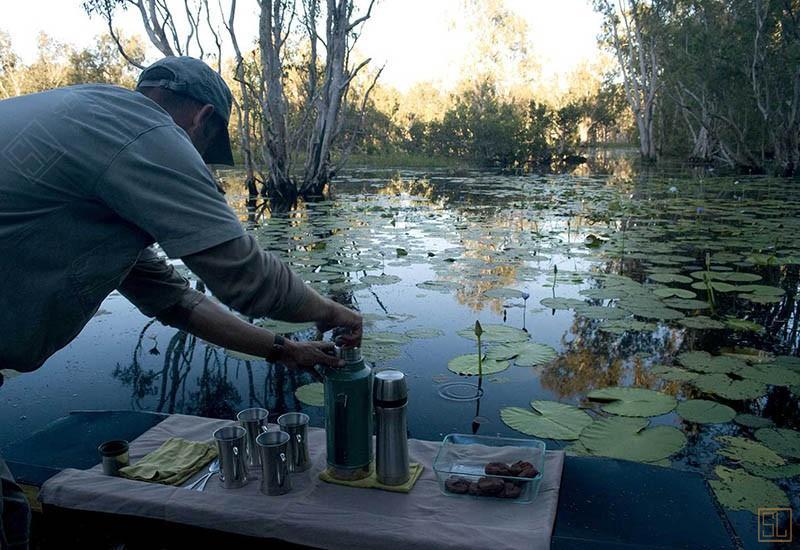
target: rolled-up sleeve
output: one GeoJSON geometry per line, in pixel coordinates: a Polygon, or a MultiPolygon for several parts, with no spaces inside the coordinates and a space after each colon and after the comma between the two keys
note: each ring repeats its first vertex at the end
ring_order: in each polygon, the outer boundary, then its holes
{"type": "Polygon", "coordinates": [[[200,277],[206,285],[219,300],[243,314],[252,317],[262,317],[266,316],[277,319],[283,319],[299,309],[308,297],[309,291],[304,283],[287,265],[274,255],[263,250],[251,235],[244,235],[198,253],[182,257],[187,267],[200,277]]]}
{"type": "Polygon", "coordinates": [[[118,288],[121,294],[133,303],[145,316],[158,318],[162,323],[181,328],[185,328],[192,310],[204,298],[203,294],[191,288],[188,281],[163,259],[159,257],[152,248],[147,248],[141,254],[136,263],[118,288]]]}

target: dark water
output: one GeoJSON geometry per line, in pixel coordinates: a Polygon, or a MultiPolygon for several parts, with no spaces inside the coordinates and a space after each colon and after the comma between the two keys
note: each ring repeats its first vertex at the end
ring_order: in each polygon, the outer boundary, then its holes
{"type": "MultiPolygon", "coordinates": [[[[680,351],[759,351],[785,356],[798,356],[798,288],[800,187],[794,182],[756,178],[721,177],[688,171],[646,174],[621,157],[594,168],[580,167],[570,174],[510,176],[470,171],[352,170],[334,184],[330,201],[302,206],[287,216],[271,218],[248,211],[235,173],[228,175],[229,200],[262,243],[292,263],[321,291],[368,314],[366,333],[403,333],[412,329],[438,329],[442,336],[374,347],[373,365],[403,369],[410,381],[409,429],[413,437],[438,440],[451,431],[522,436],[500,421],[501,407],[526,407],[534,398],[586,405],[585,394],[598,387],[634,385],[659,390],[684,400],[702,394],[690,385],[664,381],[649,371],[655,365],[673,365],[680,351]],[[651,324],[644,331],[620,330],[609,332],[601,317],[541,306],[542,298],[577,298],[589,306],[618,307],[613,298],[580,294],[623,278],[643,288],[680,287],[707,302],[706,292],[684,284],[660,285],[646,279],[652,273],[688,274],[704,270],[754,273],[762,278],[757,284],[783,290],[753,301],[736,293],[716,292],[714,310],[680,310],[682,318],[703,315],[723,323],[726,318],[750,321],[750,330],[688,328],[678,319],[627,317],[651,324]],[[514,367],[483,377],[481,401],[453,402],[438,395],[443,383],[476,380],[448,371],[448,361],[460,354],[475,353],[475,342],[455,334],[476,322],[526,328],[534,342],[550,345],[559,354],[555,360],[535,367],[514,367]],[[483,293],[500,287],[529,293],[529,298],[487,298],[483,293]],[[454,288],[442,292],[416,286],[426,281],[450,281],[454,288]]],[[[313,425],[322,426],[321,408],[302,405],[293,394],[297,388],[313,381],[310,376],[261,361],[239,359],[183,333],[150,321],[115,292],[76,340],[35,373],[7,377],[0,391],[0,445],[6,446],[74,409],[136,409],[232,418],[239,409],[263,405],[274,416],[290,409],[310,413],[313,425]]],[[[673,412],[650,420],[686,431],[688,446],[672,458],[672,465],[706,471],[721,461],[713,436],[749,434],[735,423],[701,425],[685,423],[673,412]]],[[[715,398],[736,410],[771,418],[779,427],[799,427],[798,387],[770,385],[762,398],[739,400],[715,398]]],[[[299,332],[298,338],[314,337],[314,329],[299,332]]],[[[790,495],[797,486],[780,481],[790,495]]]]}

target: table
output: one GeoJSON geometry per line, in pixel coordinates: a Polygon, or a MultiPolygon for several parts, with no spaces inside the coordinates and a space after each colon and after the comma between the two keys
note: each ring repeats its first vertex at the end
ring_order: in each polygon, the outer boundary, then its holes
{"type": "MultiPolygon", "coordinates": [[[[536,502],[529,505],[476,499],[453,498],[442,495],[431,466],[440,443],[410,439],[409,446],[410,460],[424,464],[425,470],[410,494],[344,487],[319,481],[318,474],[325,466],[325,431],[313,428],[309,432],[309,445],[312,467],[306,472],[292,475],[293,491],[286,495],[269,497],[260,493],[257,480],[240,489],[226,490],[213,480],[202,493],[185,489],[104,476],[98,465],[88,470],[66,469],[44,483],[39,497],[43,504],[67,509],[146,518],[258,538],[273,538],[301,545],[334,548],[394,548],[404,545],[432,548],[491,548],[495,550],[518,548],[549,548],[555,517],[564,459],[563,452],[549,451],[546,456],[545,473],[536,502]]],[[[170,436],[202,441],[209,440],[213,431],[232,422],[182,415],[172,415],[131,442],[130,454],[132,463],[157,448],[170,436]]]]}

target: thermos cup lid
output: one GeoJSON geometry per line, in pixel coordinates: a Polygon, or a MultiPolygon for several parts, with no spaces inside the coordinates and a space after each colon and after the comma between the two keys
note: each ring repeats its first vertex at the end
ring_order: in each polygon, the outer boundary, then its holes
{"type": "Polygon", "coordinates": [[[374,379],[374,399],[377,401],[389,402],[402,400],[407,398],[407,389],[406,378],[403,372],[395,370],[383,370],[375,374],[374,379]]]}

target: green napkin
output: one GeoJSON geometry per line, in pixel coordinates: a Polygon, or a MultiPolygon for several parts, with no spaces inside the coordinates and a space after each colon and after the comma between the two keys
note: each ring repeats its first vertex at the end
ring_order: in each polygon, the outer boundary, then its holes
{"type": "Polygon", "coordinates": [[[180,438],[170,438],[156,450],[149,454],[133,465],[119,469],[121,476],[130,479],[172,485],[180,485],[201,469],[217,456],[216,446],[212,443],[190,441],[180,438]]]}
{"type": "Polygon", "coordinates": [[[337,479],[331,476],[326,469],[320,473],[319,478],[323,481],[330,483],[359,488],[374,488],[394,492],[409,493],[420,476],[424,468],[421,464],[411,463],[409,468],[410,472],[409,480],[403,484],[394,486],[385,485],[378,482],[374,466],[369,476],[359,480],[350,481],[337,479]]]}

